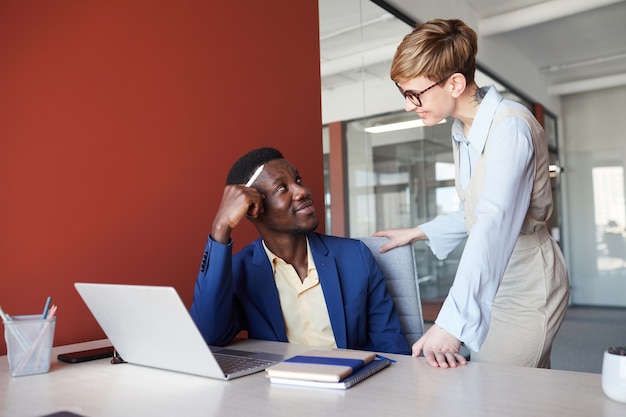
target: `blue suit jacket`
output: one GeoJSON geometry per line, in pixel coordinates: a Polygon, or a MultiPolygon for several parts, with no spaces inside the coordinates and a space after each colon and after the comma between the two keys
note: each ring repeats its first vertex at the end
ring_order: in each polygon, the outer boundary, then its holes
{"type": "MultiPolygon", "coordinates": [[[[247,330],[250,338],[277,341],[288,342],[282,311],[271,265],[260,238],[250,244],[233,256],[232,244],[224,245],[214,241],[209,237],[194,292],[194,298],[190,313],[206,341],[210,345],[226,345],[242,330],[247,330]]],[[[368,248],[358,240],[309,233],[309,243],[324,295],[337,347],[395,353],[410,354],[410,348],[402,330],[399,319],[382,273],[368,248]]]]}

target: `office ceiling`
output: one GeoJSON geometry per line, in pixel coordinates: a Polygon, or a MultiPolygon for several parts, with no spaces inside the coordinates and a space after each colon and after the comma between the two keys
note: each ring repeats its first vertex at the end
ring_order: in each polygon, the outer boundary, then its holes
{"type": "MultiPolygon", "coordinates": [[[[460,4],[474,15],[478,24],[473,26],[482,38],[499,37],[523,54],[545,76],[548,95],[560,95],[626,85],[626,0],[457,0],[460,4]]],[[[371,1],[319,0],[322,89],[330,89],[370,77],[388,79],[389,64],[397,45],[404,35],[410,31],[410,27],[371,1]],[[366,71],[360,71],[362,64],[366,71]]],[[[424,2],[416,0],[391,0],[386,2],[413,20],[422,20],[424,2]]],[[[454,17],[454,12],[450,14],[444,18],[454,17]]]]}

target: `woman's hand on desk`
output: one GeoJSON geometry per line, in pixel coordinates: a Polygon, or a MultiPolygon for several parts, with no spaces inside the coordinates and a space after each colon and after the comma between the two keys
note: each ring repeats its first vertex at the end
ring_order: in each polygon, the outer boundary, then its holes
{"type": "Polygon", "coordinates": [[[435,324],[413,345],[412,350],[413,357],[418,357],[422,351],[427,362],[431,367],[453,368],[459,365],[465,365],[467,361],[459,352],[461,344],[459,340],[443,329],[435,324]]]}

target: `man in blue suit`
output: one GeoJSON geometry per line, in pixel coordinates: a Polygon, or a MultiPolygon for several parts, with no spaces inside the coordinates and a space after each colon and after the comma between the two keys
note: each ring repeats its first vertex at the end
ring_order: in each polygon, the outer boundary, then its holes
{"type": "Polygon", "coordinates": [[[209,345],[226,345],[242,330],[247,330],[250,338],[303,344],[319,347],[336,347],[406,354],[411,353],[383,275],[368,248],[358,240],[328,236],[313,232],[318,222],[309,189],[303,184],[300,174],[275,148],[260,148],[247,153],[234,164],[228,175],[222,201],[214,220],[195,287],[191,315],[209,345]],[[231,233],[245,217],[258,229],[260,237],[233,256],[231,233]]]}

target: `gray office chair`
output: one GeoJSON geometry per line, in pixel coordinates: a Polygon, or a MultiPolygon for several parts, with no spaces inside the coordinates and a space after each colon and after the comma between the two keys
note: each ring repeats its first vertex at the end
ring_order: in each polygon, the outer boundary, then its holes
{"type": "Polygon", "coordinates": [[[383,237],[365,237],[360,239],[369,248],[385,276],[388,289],[392,297],[408,342],[411,345],[421,337],[424,332],[424,326],[422,310],[414,252],[411,245],[407,245],[393,249],[385,253],[380,253],[379,248],[390,239],[383,237]]]}

